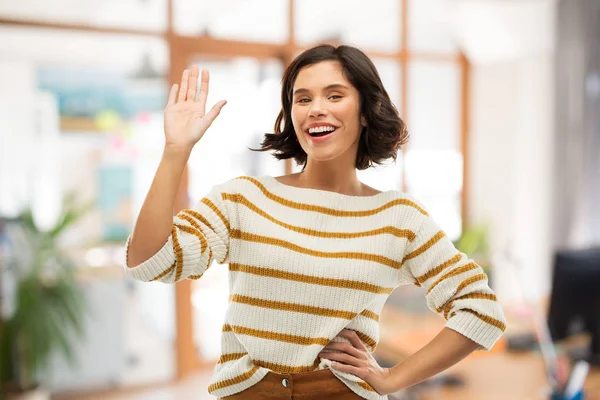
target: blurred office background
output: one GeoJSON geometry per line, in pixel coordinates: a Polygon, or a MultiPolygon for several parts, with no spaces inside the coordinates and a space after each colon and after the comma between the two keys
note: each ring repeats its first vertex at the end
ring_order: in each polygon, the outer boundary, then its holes
{"type": "MultiPolygon", "coordinates": [[[[280,106],[280,83],[285,66],[303,49],[322,42],[357,45],[372,57],[392,99],[409,128],[411,139],[393,163],[359,173],[364,182],[381,190],[394,189],[410,192],[423,201],[449,236],[484,267],[509,319],[507,334],[490,353],[476,353],[446,373],[400,395],[416,399],[545,399],[549,385],[537,340],[536,317],[549,322],[558,353],[571,359],[600,357],[600,298],[596,295],[600,265],[596,250],[600,237],[600,0],[173,0],[0,0],[0,308],[4,333],[26,320],[25,337],[49,343],[50,351],[38,345],[48,361],[31,380],[58,399],[209,399],[206,386],[219,355],[220,331],[228,300],[227,267],[215,265],[199,280],[170,285],[129,281],[122,272],[123,247],[152,179],[162,151],[162,114],[170,84],[178,81],[182,70],[194,63],[212,72],[208,106],[227,98],[228,105],[193,152],[180,191],[180,207],[201,198],[211,186],[240,175],[280,175],[298,170],[292,162],[278,162],[270,154],[250,152],[272,128],[280,106]],[[47,257],[32,238],[46,238],[70,274],[61,296],[72,300],[69,284],[80,290],[85,307],[72,309],[47,299],[56,284],[47,257]],[[560,290],[552,278],[560,273],[571,285],[560,290]],[[65,349],[72,353],[75,367],[65,361],[65,349]],[[40,284],[29,292],[25,277],[40,284]]],[[[432,339],[445,321],[427,310],[420,288],[400,287],[391,295],[381,320],[381,338],[376,354],[382,365],[394,365],[432,339]]],[[[19,354],[16,342],[1,346],[4,374],[9,375],[19,354]]],[[[589,398],[600,398],[600,370],[594,366],[586,382],[589,398]]]]}

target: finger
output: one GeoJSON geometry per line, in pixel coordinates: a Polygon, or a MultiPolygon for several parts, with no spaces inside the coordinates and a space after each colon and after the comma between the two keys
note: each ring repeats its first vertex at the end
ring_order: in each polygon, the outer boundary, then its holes
{"type": "Polygon", "coordinates": [[[186,100],[191,101],[195,101],[196,97],[197,86],[199,73],[199,69],[198,66],[194,65],[191,70],[190,76],[189,79],[189,85],[187,93],[186,100]]]}
{"type": "Polygon", "coordinates": [[[359,368],[363,365],[360,361],[355,358],[343,353],[335,353],[330,356],[326,357],[321,357],[332,361],[337,362],[343,365],[359,368]]]}
{"type": "Polygon", "coordinates": [[[200,91],[198,97],[198,101],[200,108],[204,113],[205,111],[207,98],[208,94],[209,82],[210,75],[209,77],[209,71],[205,69],[203,69],[201,75],[201,80],[200,91]]]}
{"type": "Polygon", "coordinates": [[[362,371],[360,368],[353,366],[337,362],[333,362],[331,366],[332,366],[333,369],[343,372],[349,373],[358,377],[364,380],[362,371]]]}
{"type": "Polygon", "coordinates": [[[343,337],[344,337],[350,340],[350,341],[354,347],[360,350],[368,350],[368,349],[365,344],[358,336],[356,332],[352,330],[344,329],[337,335],[343,337]]]}
{"type": "Polygon", "coordinates": [[[174,105],[176,102],[177,94],[178,84],[173,84],[170,90],[168,101],[167,105],[174,105]]]}
{"type": "Polygon", "coordinates": [[[220,113],[223,107],[227,102],[226,100],[222,100],[213,106],[213,107],[204,117],[207,121],[208,124],[211,124],[214,120],[220,113]]]}
{"type": "Polygon", "coordinates": [[[358,367],[360,366],[360,361],[357,359],[347,354],[343,353],[331,353],[326,356],[322,357],[331,360],[333,360],[341,362],[347,365],[350,365],[358,367]]]}
{"type": "MultiPolygon", "coordinates": [[[[362,356],[360,350],[357,349],[350,344],[349,343],[341,342],[333,342],[326,346],[324,349],[331,350],[338,350],[349,354],[353,356],[358,358],[362,356]]],[[[325,353],[328,354],[330,353],[325,353]]]]}
{"type": "Polygon", "coordinates": [[[182,75],[182,79],[180,89],[179,91],[178,102],[182,102],[185,101],[187,93],[189,77],[189,70],[185,69],[182,75]]]}

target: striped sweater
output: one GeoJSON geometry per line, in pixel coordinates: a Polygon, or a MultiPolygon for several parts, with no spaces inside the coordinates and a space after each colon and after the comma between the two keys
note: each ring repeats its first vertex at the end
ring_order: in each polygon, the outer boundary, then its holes
{"type": "MultiPolygon", "coordinates": [[[[344,328],[354,330],[371,351],[375,351],[379,338],[379,316],[386,300],[397,286],[410,284],[425,288],[428,308],[446,318],[446,326],[473,340],[484,350],[490,349],[505,329],[505,317],[481,267],[457,250],[417,200],[400,191],[387,191],[368,197],[350,196],[328,191],[288,186],[269,176],[255,177],[242,176],[213,187],[193,208],[183,210],[175,216],[171,235],[163,247],[147,261],[126,270],[134,279],[170,283],[185,279],[199,279],[215,260],[220,264],[228,264],[230,297],[221,336],[221,356],[215,367],[208,391],[218,397],[230,396],[256,384],[270,371],[281,373],[296,373],[330,368],[332,361],[318,358],[318,353],[331,341],[348,341],[335,336],[344,328]]],[[[354,392],[366,399],[386,399],[357,376],[331,369],[333,373],[354,392]]]]}

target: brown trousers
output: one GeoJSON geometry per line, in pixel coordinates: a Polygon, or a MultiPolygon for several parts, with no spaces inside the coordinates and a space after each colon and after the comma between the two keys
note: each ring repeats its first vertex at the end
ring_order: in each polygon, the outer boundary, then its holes
{"type": "Polygon", "coordinates": [[[222,400],[336,400],[358,400],[363,398],[355,393],[342,382],[328,369],[292,374],[279,374],[271,371],[259,382],[253,386],[241,392],[219,399],[222,400]]]}

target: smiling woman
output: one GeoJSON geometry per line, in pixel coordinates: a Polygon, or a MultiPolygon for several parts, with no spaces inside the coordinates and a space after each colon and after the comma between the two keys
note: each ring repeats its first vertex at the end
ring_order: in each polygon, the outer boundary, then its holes
{"type": "Polygon", "coordinates": [[[457,250],[418,200],[397,190],[381,192],[360,182],[356,172],[395,157],[398,149],[407,139],[407,131],[389,97],[371,60],[355,47],[322,45],[301,53],[285,71],[281,97],[283,105],[275,124],[275,133],[266,134],[260,151],[272,150],[276,159],[293,158],[303,167],[302,172],[281,177],[261,176],[240,176],[213,187],[193,208],[185,209],[172,218],[173,203],[181,175],[194,145],[203,137],[226,103],[220,100],[206,113],[209,73],[196,67],[184,71],[180,86],[173,85],[165,112],[165,151],[127,247],[126,270],[135,280],[173,283],[185,279],[200,279],[213,262],[229,264],[229,302],[221,334],[221,353],[208,389],[210,394],[225,399],[258,399],[268,392],[271,399],[387,399],[387,395],[403,389],[444,370],[477,349],[490,349],[506,329],[505,317],[481,267],[457,250]],[[380,368],[373,355],[379,341],[379,319],[385,302],[396,287],[410,284],[424,287],[429,308],[448,320],[442,332],[422,349],[393,368],[380,368]],[[197,83],[200,76],[200,93],[196,101],[197,83]]]}

